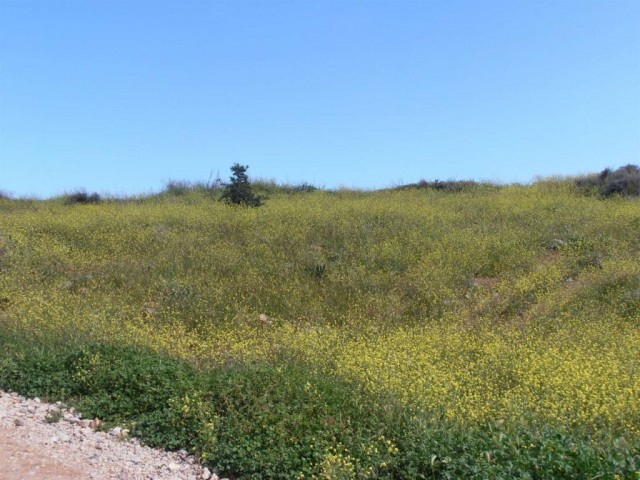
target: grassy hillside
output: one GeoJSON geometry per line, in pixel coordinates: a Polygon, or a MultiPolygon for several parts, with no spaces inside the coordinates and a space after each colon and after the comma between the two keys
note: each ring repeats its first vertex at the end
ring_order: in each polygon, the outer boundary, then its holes
{"type": "Polygon", "coordinates": [[[542,181],[530,186],[491,187],[476,185],[458,192],[422,187],[373,192],[272,190],[265,206],[255,209],[234,207],[212,200],[205,189],[189,189],[146,198],[70,206],[61,200],[37,201],[0,199],[0,387],[73,401],[87,414],[127,423],[151,444],[190,448],[223,473],[243,478],[640,478],[640,204],[636,198],[598,198],[577,194],[567,181],[542,181]]]}

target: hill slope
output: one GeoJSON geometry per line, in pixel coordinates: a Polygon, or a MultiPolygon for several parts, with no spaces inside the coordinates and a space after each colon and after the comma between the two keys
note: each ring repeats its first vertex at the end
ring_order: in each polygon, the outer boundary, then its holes
{"type": "Polygon", "coordinates": [[[579,478],[637,472],[640,427],[640,203],[632,198],[597,199],[576,194],[565,181],[454,192],[414,189],[397,191],[274,193],[261,209],[234,208],[211,200],[204,192],[91,205],[0,200],[0,335],[0,386],[31,394],[70,397],[95,414],[135,423],[153,444],[192,448],[220,471],[246,478],[405,478],[482,478],[579,478]],[[173,380],[171,388],[156,377],[155,371],[173,380]]]}

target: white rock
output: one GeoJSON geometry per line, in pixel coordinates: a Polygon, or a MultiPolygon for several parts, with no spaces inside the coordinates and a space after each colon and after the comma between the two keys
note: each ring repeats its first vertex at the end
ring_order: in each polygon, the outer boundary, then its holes
{"type": "Polygon", "coordinates": [[[204,480],[208,480],[213,476],[208,468],[204,468],[202,472],[201,477],[204,480]]]}
{"type": "Polygon", "coordinates": [[[172,462],[168,464],[167,467],[171,472],[175,472],[181,469],[181,467],[177,464],[173,462],[172,462]]]}

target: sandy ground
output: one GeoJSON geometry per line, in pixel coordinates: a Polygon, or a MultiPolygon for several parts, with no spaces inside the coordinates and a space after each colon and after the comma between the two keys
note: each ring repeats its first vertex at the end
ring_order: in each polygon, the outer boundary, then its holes
{"type": "Polygon", "coordinates": [[[0,427],[0,480],[21,480],[26,479],[49,480],[67,480],[90,479],[90,470],[77,462],[63,462],[50,458],[47,450],[20,440],[20,427],[8,428],[0,427]]]}

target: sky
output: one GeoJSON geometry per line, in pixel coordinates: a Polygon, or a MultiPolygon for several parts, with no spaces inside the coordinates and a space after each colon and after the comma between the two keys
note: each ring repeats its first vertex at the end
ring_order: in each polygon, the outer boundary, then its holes
{"type": "Polygon", "coordinates": [[[322,187],[382,188],[425,179],[474,179],[504,183],[532,181],[536,176],[569,175],[640,163],[640,1],[593,0],[533,1],[455,0],[437,1],[369,0],[227,1],[163,0],[0,0],[0,190],[18,196],[48,197],[82,189],[116,195],[158,192],[169,180],[206,181],[211,174],[228,180],[232,163],[247,164],[249,177],[293,184],[305,182],[322,187]]]}

